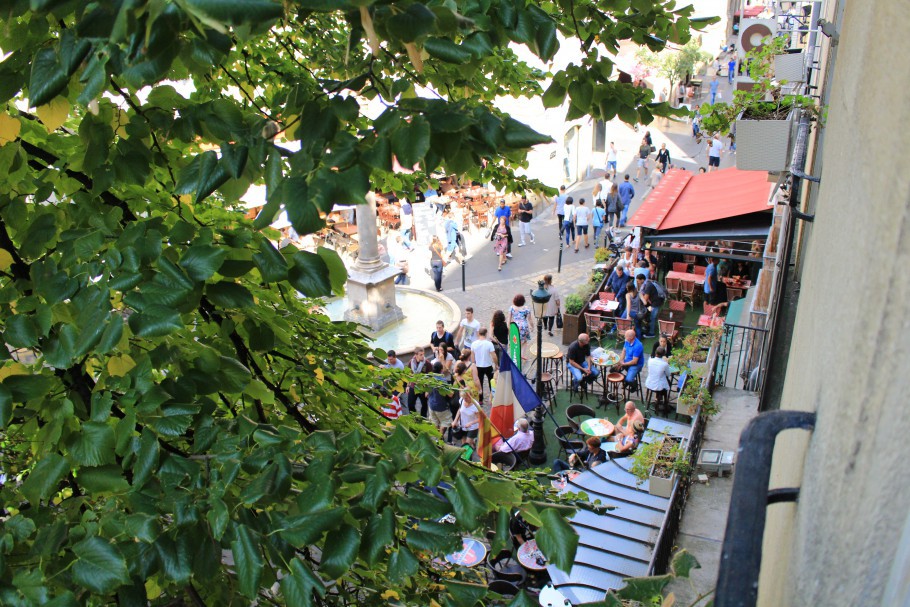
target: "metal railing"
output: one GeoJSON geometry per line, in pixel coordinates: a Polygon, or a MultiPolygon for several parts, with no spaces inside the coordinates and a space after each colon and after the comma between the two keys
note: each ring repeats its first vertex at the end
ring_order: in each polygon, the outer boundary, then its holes
{"type": "Polygon", "coordinates": [[[731,324],[724,324],[722,337],[718,349],[718,357],[714,380],[718,385],[757,392],[761,392],[765,381],[767,362],[767,343],[769,329],[731,324]]]}

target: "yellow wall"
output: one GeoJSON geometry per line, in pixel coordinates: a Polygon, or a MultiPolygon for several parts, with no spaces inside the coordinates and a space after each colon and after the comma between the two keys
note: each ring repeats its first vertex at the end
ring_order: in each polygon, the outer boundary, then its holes
{"type": "Polygon", "coordinates": [[[843,605],[879,606],[910,505],[910,221],[910,167],[906,153],[910,97],[910,2],[893,0],[847,0],[831,87],[830,108],[822,156],[823,174],[818,196],[816,221],[805,244],[798,308],[781,407],[818,411],[818,426],[813,434],[792,430],[778,439],[771,487],[802,486],[799,504],[771,507],[766,528],[759,603],[764,606],[843,605]]]}

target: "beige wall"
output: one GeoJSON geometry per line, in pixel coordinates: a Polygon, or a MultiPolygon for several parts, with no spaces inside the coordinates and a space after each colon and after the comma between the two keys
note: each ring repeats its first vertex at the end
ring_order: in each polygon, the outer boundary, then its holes
{"type": "Polygon", "coordinates": [[[907,92],[910,86],[910,2],[847,0],[831,88],[830,110],[823,151],[823,180],[819,190],[816,221],[805,247],[800,297],[781,408],[817,410],[818,422],[814,434],[792,431],[779,438],[771,486],[802,486],[799,504],[771,507],[769,514],[760,587],[761,606],[846,605],[879,606],[910,506],[910,245],[910,172],[903,148],[910,116],[907,92]]]}

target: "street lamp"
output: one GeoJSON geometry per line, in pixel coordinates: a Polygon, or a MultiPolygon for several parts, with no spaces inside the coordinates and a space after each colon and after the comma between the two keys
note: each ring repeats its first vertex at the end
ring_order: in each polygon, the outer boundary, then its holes
{"type": "MultiPolygon", "coordinates": [[[[552,295],[544,287],[544,283],[541,279],[538,283],[538,288],[530,294],[533,304],[533,309],[537,319],[537,358],[536,381],[536,392],[542,403],[542,340],[543,324],[542,319],[546,311],[546,306],[552,295]]],[[[538,465],[546,462],[546,444],[543,429],[545,412],[541,403],[535,410],[531,421],[533,430],[533,442],[529,458],[531,463],[538,465]]]]}

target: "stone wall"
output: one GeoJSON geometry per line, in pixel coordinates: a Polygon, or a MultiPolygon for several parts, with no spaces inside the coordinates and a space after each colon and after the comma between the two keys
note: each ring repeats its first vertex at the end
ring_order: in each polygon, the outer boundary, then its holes
{"type": "MultiPolygon", "coordinates": [[[[799,504],[771,506],[766,531],[760,591],[760,605],[880,605],[910,507],[910,469],[906,458],[910,423],[907,404],[910,394],[910,186],[905,157],[898,149],[910,118],[906,92],[910,86],[910,2],[842,0],[846,6],[832,79],[829,117],[822,151],[824,170],[817,198],[817,217],[804,249],[801,290],[781,407],[818,411],[818,425],[812,434],[792,430],[778,439],[771,487],[802,486],[799,504]]],[[[837,3],[828,2],[829,21],[835,19],[837,3]]]]}

